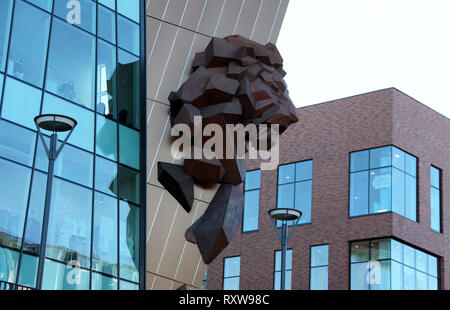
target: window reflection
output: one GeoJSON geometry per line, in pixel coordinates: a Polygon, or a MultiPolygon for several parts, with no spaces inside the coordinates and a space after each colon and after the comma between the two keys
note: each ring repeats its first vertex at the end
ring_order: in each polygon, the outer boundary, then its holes
{"type": "Polygon", "coordinates": [[[139,204],[139,182],[140,174],[136,171],[120,165],[119,170],[119,194],[120,198],[129,201],[133,203],[139,204]]]}
{"type": "Polygon", "coordinates": [[[374,149],[354,152],[350,153],[350,189],[349,206],[350,216],[357,216],[392,211],[400,215],[416,221],[417,217],[416,213],[416,168],[417,162],[416,158],[393,146],[387,146],[374,149]],[[370,156],[370,169],[368,168],[369,158],[370,156]]]}
{"type": "Polygon", "coordinates": [[[118,14],[117,21],[118,42],[118,46],[136,55],[139,55],[139,49],[140,45],[139,38],[139,25],[119,15],[118,14]]]}
{"type": "MultiPolygon", "coordinates": [[[[80,4],[80,8],[81,12],[80,17],[80,24],[76,24],[77,26],[82,28],[94,34],[96,30],[96,7],[95,3],[91,0],[77,0],[80,4]]],[[[56,0],[55,5],[54,14],[64,20],[68,19],[69,14],[73,8],[67,8],[68,0],[64,1],[56,0]]]]}
{"type": "Polygon", "coordinates": [[[106,274],[117,275],[117,238],[118,234],[117,231],[118,227],[117,214],[118,203],[117,200],[108,196],[97,193],[95,194],[94,211],[93,247],[93,269],[106,274]]]}
{"type": "MultiPolygon", "coordinates": [[[[67,142],[92,152],[94,143],[94,113],[88,110],[52,95],[46,93],[44,98],[43,113],[46,114],[56,114],[69,115],[78,121],[78,125],[67,142]]],[[[59,134],[58,137],[62,141],[66,136],[66,134],[59,134]]]]}
{"type": "Polygon", "coordinates": [[[35,143],[36,139],[36,134],[33,132],[3,120],[0,120],[0,156],[13,160],[26,165],[31,166],[33,161],[35,143]]]}
{"type": "Polygon", "coordinates": [[[71,101],[94,110],[95,69],[95,42],[94,37],[72,26],[66,22],[54,19],[53,23],[47,72],[46,90],[71,101]]]}
{"type": "Polygon", "coordinates": [[[369,241],[355,242],[351,243],[351,289],[362,290],[418,290],[437,289],[437,278],[438,270],[436,257],[392,239],[378,239],[369,241]]]}
{"type": "Polygon", "coordinates": [[[116,73],[115,75],[116,67],[116,48],[108,43],[98,40],[98,53],[97,76],[97,106],[96,108],[97,112],[112,120],[117,120],[116,101],[116,73]]]}
{"type": "Polygon", "coordinates": [[[19,257],[20,252],[13,250],[4,248],[0,246],[0,280],[5,282],[14,283],[16,279],[18,265],[19,257]]]}
{"type": "Polygon", "coordinates": [[[84,269],[76,269],[76,273],[74,265],[70,266],[46,259],[44,267],[43,283],[42,288],[44,290],[89,290],[89,271],[84,269]]]}
{"type": "Polygon", "coordinates": [[[140,1],[138,0],[118,0],[117,2],[118,8],[118,12],[126,16],[131,19],[136,20],[134,21],[139,22],[140,18],[139,14],[140,10],[140,1]]]}
{"type": "Polygon", "coordinates": [[[3,118],[32,129],[36,128],[34,121],[35,116],[39,115],[41,101],[42,91],[17,80],[12,78],[7,78],[5,85],[2,109],[1,113],[3,118]]]}
{"type": "Polygon", "coordinates": [[[318,246],[311,246],[311,256],[310,269],[311,267],[310,276],[310,290],[327,290],[328,288],[328,245],[322,245],[318,246]]]}
{"type": "Polygon", "coordinates": [[[99,6],[98,15],[98,34],[101,38],[106,40],[114,44],[115,44],[116,37],[115,22],[115,13],[112,11],[102,6],[99,6]]]}
{"type": "Polygon", "coordinates": [[[36,171],[35,171],[33,175],[33,182],[30,199],[27,222],[26,227],[24,243],[24,251],[30,254],[39,255],[39,248],[41,240],[42,223],[43,219],[44,207],[46,191],[46,186],[47,178],[46,174],[36,171]]]}
{"type": "Polygon", "coordinates": [[[21,263],[20,268],[18,283],[25,286],[34,288],[36,285],[38,265],[38,260],[40,259],[36,256],[33,256],[25,254],[23,254],[21,263]]]}
{"type": "Polygon", "coordinates": [[[7,47],[9,36],[10,27],[12,10],[12,6],[13,0],[2,0],[0,3],[0,71],[4,72],[5,68],[6,59],[7,47]]]}
{"type": "Polygon", "coordinates": [[[119,50],[118,60],[119,58],[118,71],[119,115],[119,123],[131,127],[138,129],[140,128],[140,97],[139,88],[140,90],[139,58],[123,51],[119,50]]]}
{"type": "Polygon", "coordinates": [[[135,282],[139,282],[139,207],[123,201],[120,201],[120,224],[119,229],[120,237],[119,241],[120,247],[120,277],[135,282]]]}
{"type": "Polygon", "coordinates": [[[92,191],[71,183],[55,178],[54,183],[49,224],[49,229],[47,245],[46,256],[66,263],[75,259],[83,267],[89,268],[90,260],[91,219],[92,191]]]}
{"type": "Polygon", "coordinates": [[[50,22],[50,15],[22,1],[16,1],[9,56],[8,61],[8,73],[13,76],[29,83],[41,87],[43,83],[44,71],[47,50],[50,22]]]}
{"type": "MultiPolygon", "coordinates": [[[[65,145],[58,157],[55,163],[55,175],[82,185],[92,187],[93,169],[93,155],[87,152],[70,145],[65,145]]],[[[36,168],[46,172],[48,171],[48,157],[40,140],[38,142],[38,150],[36,156],[36,161],[35,166],[36,168]]],[[[49,138],[45,136],[44,140],[46,141],[47,147],[50,143],[49,138]]],[[[62,144],[59,140],[57,148],[62,144]]]]}
{"type": "Polygon", "coordinates": [[[97,273],[93,272],[92,275],[92,281],[91,279],[92,285],[92,290],[117,290],[118,285],[117,280],[118,279],[110,277],[97,273]]]}
{"type": "Polygon", "coordinates": [[[106,193],[113,196],[117,196],[117,163],[104,159],[100,157],[96,157],[96,161],[95,184],[95,188],[99,191],[106,193]]]}
{"type": "Polygon", "coordinates": [[[20,249],[22,239],[25,215],[26,211],[28,194],[30,184],[31,170],[22,166],[0,159],[0,198],[0,245],[11,248],[16,248],[20,249]]]}
{"type": "Polygon", "coordinates": [[[140,143],[139,139],[140,135],[138,131],[134,130],[122,125],[119,125],[119,131],[120,143],[119,141],[120,149],[120,162],[128,166],[139,170],[140,166],[140,143]]]}

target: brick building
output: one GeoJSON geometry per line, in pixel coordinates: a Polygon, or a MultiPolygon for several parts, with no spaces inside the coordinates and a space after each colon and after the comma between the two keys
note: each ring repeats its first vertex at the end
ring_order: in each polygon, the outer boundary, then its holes
{"type": "Polygon", "coordinates": [[[257,180],[254,187],[247,187],[243,231],[235,236],[231,244],[208,268],[207,289],[237,288],[242,289],[273,289],[279,287],[279,255],[275,252],[281,249],[267,212],[275,207],[296,207],[303,211],[302,219],[289,243],[287,287],[296,290],[315,288],[336,290],[357,289],[450,289],[450,278],[448,258],[450,254],[450,216],[446,209],[449,199],[449,157],[450,120],[394,88],[390,88],[320,104],[299,108],[300,121],[285,132],[280,143],[280,165],[277,170],[254,172],[260,164],[248,161],[248,170],[257,180]],[[290,173],[295,167],[293,186],[289,191],[290,173]],[[307,166],[312,167],[312,171],[304,171],[307,166]],[[251,198],[250,190],[256,191],[251,198]]]}

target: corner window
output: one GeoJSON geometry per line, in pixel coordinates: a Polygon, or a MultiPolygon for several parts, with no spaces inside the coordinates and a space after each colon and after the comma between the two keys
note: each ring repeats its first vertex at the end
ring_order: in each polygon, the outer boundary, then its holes
{"type": "Polygon", "coordinates": [[[387,238],[381,239],[353,242],[351,244],[351,267],[350,271],[351,287],[352,290],[438,290],[438,257],[431,255],[393,239],[387,238]]]}
{"type": "MultiPolygon", "coordinates": [[[[302,224],[311,222],[312,187],[313,160],[300,162],[279,166],[278,171],[278,189],[277,208],[287,208],[300,210],[303,214],[298,223],[302,224]]],[[[292,226],[293,222],[290,223],[292,226]]]]}
{"type": "Polygon", "coordinates": [[[245,189],[245,196],[243,218],[243,232],[254,231],[258,230],[259,212],[260,183],[261,174],[261,170],[254,170],[246,173],[244,191],[245,189]]]}
{"type": "Polygon", "coordinates": [[[236,256],[238,257],[229,257],[224,259],[224,271],[223,286],[223,290],[239,290],[240,270],[240,256],[236,256]]]}
{"type": "Polygon", "coordinates": [[[438,232],[442,232],[441,227],[441,170],[432,166],[431,165],[430,172],[430,200],[431,222],[431,228],[438,232]]]}
{"type": "Polygon", "coordinates": [[[392,211],[416,222],[417,189],[416,170],[417,164],[417,160],[414,156],[410,155],[394,146],[387,146],[368,150],[354,152],[350,154],[350,202],[349,209],[350,216],[358,216],[392,211]]]}

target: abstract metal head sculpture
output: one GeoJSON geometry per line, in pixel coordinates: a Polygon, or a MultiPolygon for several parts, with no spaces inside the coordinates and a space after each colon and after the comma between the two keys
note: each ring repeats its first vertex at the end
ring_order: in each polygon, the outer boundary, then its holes
{"type": "MultiPolygon", "coordinates": [[[[193,200],[193,183],[222,183],[205,213],[186,233],[186,239],[197,244],[201,252],[204,262],[208,264],[227,246],[240,224],[243,210],[243,193],[240,185],[244,180],[246,170],[244,157],[236,150],[235,134],[229,134],[226,129],[230,125],[255,126],[271,126],[276,125],[277,133],[282,133],[293,123],[298,122],[298,114],[289,97],[284,79],[283,60],[274,44],[262,45],[239,36],[230,36],[223,39],[213,38],[204,51],[196,54],[192,66],[193,72],[178,91],[170,93],[171,121],[172,127],[183,125],[191,129],[200,126],[201,132],[209,125],[214,124],[227,133],[219,137],[225,145],[223,149],[213,148],[213,157],[201,158],[188,156],[185,160],[184,167],[166,163],[158,162],[158,180],[177,200],[187,212],[191,211],[193,200]]],[[[271,129],[265,131],[258,127],[256,131],[256,142],[244,134],[247,143],[246,152],[250,147],[258,149],[261,139],[269,140],[269,149],[274,135],[271,129]]],[[[200,147],[204,148],[207,142],[205,138],[200,137],[200,147]]],[[[195,144],[193,137],[190,143],[195,144]]]]}

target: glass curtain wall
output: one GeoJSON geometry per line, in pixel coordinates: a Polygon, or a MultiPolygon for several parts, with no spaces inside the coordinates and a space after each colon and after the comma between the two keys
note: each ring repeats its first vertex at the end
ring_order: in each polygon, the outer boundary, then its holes
{"type": "Polygon", "coordinates": [[[350,216],[359,216],[387,212],[391,211],[414,221],[417,221],[417,158],[393,146],[382,147],[350,153],[350,197],[349,212],[350,216]]]}
{"type": "MultiPolygon", "coordinates": [[[[141,55],[141,0],[0,0],[0,260],[0,280],[36,288],[42,226],[48,224],[48,234],[42,289],[139,289],[140,246],[141,174],[140,141],[146,126],[141,124],[141,115],[145,114],[145,104],[141,104],[141,62],[145,55],[141,55]],[[42,144],[38,139],[33,119],[37,114],[65,114],[77,120],[78,125],[56,162],[49,223],[42,223],[47,179],[48,160],[42,144]]],[[[62,140],[66,137],[62,133],[58,138],[62,140]]]]}
{"type": "Polygon", "coordinates": [[[374,240],[360,241],[351,243],[351,290],[437,290],[438,286],[439,270],[437,257],[407,245],[394,239],[387,238],[374,240]]]}

